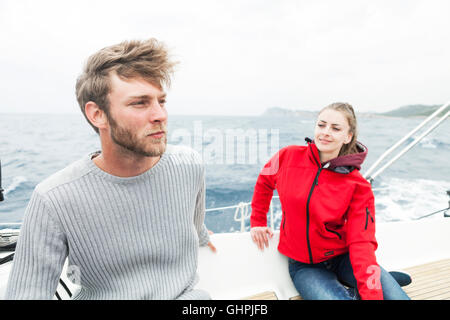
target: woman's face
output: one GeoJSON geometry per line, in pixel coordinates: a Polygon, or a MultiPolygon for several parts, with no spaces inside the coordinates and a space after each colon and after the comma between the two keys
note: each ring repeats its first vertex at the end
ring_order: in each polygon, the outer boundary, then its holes
{"type": "Polygon", "coordinates": [[[321,153],[328,154],[330,159],[338,156],[339,153],[342,146],[350,142],[352,138],[352,133],[349,132],[350,128],[347,120],[345,116],[342,112],[331,109],[325,109],[319,114],[315,128],[314,139],[316,146],[321,153]]]}

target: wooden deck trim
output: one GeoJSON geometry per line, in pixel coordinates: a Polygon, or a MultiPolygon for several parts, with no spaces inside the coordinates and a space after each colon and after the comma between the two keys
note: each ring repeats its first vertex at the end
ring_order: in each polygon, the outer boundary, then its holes
{"type": "Polygon", "coordinates": [[[278,298],[274,291],[266,291],[261,293],[260,293],[241,299],[244,300],[278,300],[278,298]]]}
{"type": "Polygon", "coordinates": [[[405,269],[405,271],[411,274],[412,279],[412,283],[404,288],[405,291],[412,300],[450,300],[450,259],[446,259],[430,263],[405,269]]]}

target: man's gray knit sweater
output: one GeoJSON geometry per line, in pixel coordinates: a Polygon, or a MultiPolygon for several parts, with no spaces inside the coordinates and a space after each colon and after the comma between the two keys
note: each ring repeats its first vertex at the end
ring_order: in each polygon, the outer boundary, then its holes
{"type": "Polygon", "coordinates": [[[205,204],[205,188],[204,167],[198,154],[190,148],[169,146],[156,165],[141,175],[125,178],[110,175],[96,166],[89,155],[51,176],[36,187],[27,207],[6,292],[6,299],[51,299],[54,295],[64,263],[67,257],[70,270],[77,270],[81,289],[73,299],[209,299],[208,293],[193,288],[197,281],[198,247],[208,243],[210,237],[204,224],[205,204]]]}

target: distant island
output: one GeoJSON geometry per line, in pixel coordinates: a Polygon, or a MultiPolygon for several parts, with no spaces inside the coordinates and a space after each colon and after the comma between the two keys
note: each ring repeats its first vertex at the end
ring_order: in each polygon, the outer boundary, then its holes
{"type": "Polygon", "coordinates": [[[398,108],[388,112],[380,113],[382,115],[396,117],[408,117],[425,116],[429,116],[439,108],[443,105],[427,105],[417,104],[415,105],[409,105],[398,108]]]}
{"type": "MultiPolygon", "coordinates": [[[[363,112],[358,114],[358,116],[367,117],[381,116],[392,117],[421,117],[428,116],[434,112],[443,105],[428,105],[417,104],[411,105],[403,106],[387,112],[378,113],[374,112],[363,112]]],[[[287,109],[279,107],[273,107],[266,110],[261,116],[275,117],[313,117],[317,115],[318,111],[313,111],[297,110],[287,109]]]]}

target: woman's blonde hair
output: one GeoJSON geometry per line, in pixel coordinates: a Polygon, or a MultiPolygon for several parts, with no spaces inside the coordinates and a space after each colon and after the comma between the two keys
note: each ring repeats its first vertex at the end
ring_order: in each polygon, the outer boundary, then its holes
{"type": "Polygon", "coordinates": [[[89,57],[82,73],[77,80],[76,87],[76,96],[80,107],[83,114],[97,133],[99,132],[98,128],[92,125],[87,118],[85,112],[85,106],[87,102],[91,101],[96,103],[109,116],[108,112],[109,104],[108,95],[110,91],[110,73],[115,72],[119,77],[127,79],[139,77],[161,88],[165,85],[170,86],[171,76],[176,62],[170,61],[167,50],[164,44],[151,37],[150,39],[142,41],[136,40],[122,42],[102,49],[89,57]]]}
{"type": "Polygon", "coordinates": [[[341,112],[346,118],[348,122],[349,126],[349,133],[352,133],[352,138],[350,142],[342,146],[338,156],[341,156],[351,154],[358,153],[359,151],[357,147],[357,136],[358,132],[357,125],[357,121],[355,113],[353,107],[347,103],[337,102],[329,105],[322,109],[319,114],[325,110],[329,109],[341,112]]]}

